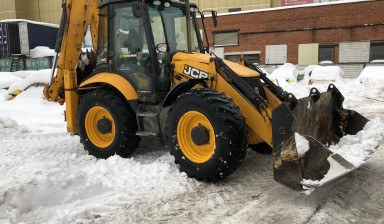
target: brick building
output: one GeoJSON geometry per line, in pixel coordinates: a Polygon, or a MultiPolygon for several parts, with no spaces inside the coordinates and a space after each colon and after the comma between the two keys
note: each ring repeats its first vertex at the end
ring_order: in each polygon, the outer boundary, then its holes
{"type": "Polygon", "coordinates": [[[280,64],[289,63],[304,66],[311,64],[318,64],[323,61],[332,62],[340,66],[351,77],[356,77],[369,62],[381,62],[384,58],[384,0],[368,1],[338,2],[266,9],[234,13],[218,14],[218,27],[214,28],[211,18],[205,19],[210,43],[214,45],[217,54],[229,60],[237,61],[241,54],[247,58],[271,70],[280,64]]]}

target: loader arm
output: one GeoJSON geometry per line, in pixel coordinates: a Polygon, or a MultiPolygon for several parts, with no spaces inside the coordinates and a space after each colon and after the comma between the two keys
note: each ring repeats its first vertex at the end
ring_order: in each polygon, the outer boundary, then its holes
{"type": "Polygon", "coordinates": [[[53,67],[51,82],[44,90],[44,94],[47,100],[64,104],[66,101],[66,117],[68,124],[69,132],[76,132],[75,128],[76,118],[75,119],[78,103],[78,94],[76,93],[77,81],[76,66],[81,49],[88,27],[90,27],[92,36],[92,43],[95,49],[97,45],[97,38],[99,15],[98,0],[67,0],[63,2],[63,14],[56,45],[56,50],[57,56],[60,52],[56,75],[54,75],[55,65],[53,67]]]}

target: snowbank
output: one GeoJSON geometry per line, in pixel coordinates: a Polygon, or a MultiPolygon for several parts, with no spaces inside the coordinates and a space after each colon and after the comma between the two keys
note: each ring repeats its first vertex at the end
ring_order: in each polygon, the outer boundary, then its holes
{"type": "Polygon", "coordinates": [[[0,72],[0,89],[7,88],[12,84],[22,80],[22,78],[16,76],[10,72],[0,72]]]}
{"type": "Polygon", "coordinates": [[[357,82],[361,83],[364,85],[365,89],[364,94],[365,92],[365,97],[372,98],[370,99],[384,100],[384,66],[367,66],[369,67],[365,67],[361,74],[359,76],[357,80],[357,82]]]}
{"type": "Polygon", "coordinates": [[[67,133],[63,112],[66,107],[52,102],[48,102],[41,97],[43,88],[39,87],[27,90],[11,101],[0,100],[0,152],[1,156],[0,173],[0,223],[88,223],[83,220],[93,220],[100,221],[99,217],[104,218],[125,206],[130,211],[125,218],[134,219],[146,210],[156,209],[163,206],[166,202],[194,191],[201,183],[187,178],[185,173],[180,173],[167,149],[157,147],[148,142],[147,149],[154,147],[154,151],[149,151],[130,159],[125,159],[115,156],[105,160],[98,160],[86,152],[78,137],[67,133]],[[134,207],[138,204],[139,208],[134,207]]]}
{"type": "Polygon", "coordinates": [[[332,65],[335,63],[331,61],[322,61],[318,63],[321,65],[332,65]]]}
{"type": "MultiPolygon", "coordinates": [[[[330,164],[330,168],[328,172],[323,179],[317,181],[309,180],[302,180],[303,185],[309,187],[316,186],[320,186],[326,183],[331,180],[347,173],[354,169],[358,168],[368,160],[375,151],[380,145],[384,143],[384,125],[379,118],[375,118],[374,120],[370,121],[365,125],[364,129],[359,132],[355,135],[347,135],[341,138],[339,143],[336,145],[331,145],[329,148],[330,151],[341,156],[351,164],[353,165],[353,168],[347,168],[339,164],[339,162],[333,159],[333,155],[329,156],[328,160],[330,164]]],[[[309,194],[312,189],[307,189],[309,194]]]]}
{"type": "Polygon", "coordinates": [[[357,80],[361,83],[363,83],[363,84],[370,81],[371,80],[375,82],[380,81],[378,82],[384,81],[384,66],[368,66],[367,68],[366,66],[359,76],[357,80]]]}
{"type": "Polygon", "coordinates": [[[0,117],[0,136],[4,137],[17,136],[24,134],[29,132],[28,128],[24,126],[20,126],[16,121],[7,116],[3,116],[5,117],[0,117]]]}
{"type": "Polygon", "coordinates": [[[278,83],[278,85],[284,86],[288,83],[293,82],[297,82],[297,80],[298,72],[295,65],[288,63],[286,63],[273,71],[268,77],[269,79],[273,80],[278,83]]]}
{"type": "Polygon", "coordinates": [[[313,70],[317,67],[320,67],[320,65],[308,65],[303,71],[299,71],[300,74],[303,75],[303,79],[300,82],[304,84],[308,84],[311,75],[313,70]]]}
{"type": "Polygon", "coordinates": [[[22,71],[26,74],[28,74],[27,78],[23,80],[21,80],[11,85],[10,86],[8,91],[11,93],[17,90],[23,91],[29,86],[34,83],[48,83],[50,80],[51,74],[51,70],[49,69],[45,69],[47,70],[31,71],[22,71]]]}
{"type": "Polygon", "coordinates": [[[347,135],[340,139],[340,141],[337,145],[333,145],[329,148],[332,152],[337,153],[340,155],[356,167],[361,166],[369,157],[375,150],[379,145],[384,143],[384,125],[378,117],[365,125],[364,129],[353,136],[351,135],[347,135]]]}
{"type": "Polygon", "coordinates": [[[344,74],[343,70],[338,66],[318,66],[320,67],[315,67],[312,72],[311,79],[311,81],[335,81],[340,80],[343,78],[344,74]]]}
{"type": "Polygon", "coordinates": [[[33,49],[30,50],[30,56],[33,58],[40,58],[44,57],[55,56],[56,54],[54,50],[49,48],[49,47],[42,46],[38,46],[33,49]]]}

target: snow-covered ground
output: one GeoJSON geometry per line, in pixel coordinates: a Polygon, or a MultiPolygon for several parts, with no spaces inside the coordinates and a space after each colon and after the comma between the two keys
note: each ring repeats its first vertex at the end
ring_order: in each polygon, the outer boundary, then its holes
{"type": "MultiPolygon", "coordinates": [[[[362,167],[331,183],[320,187],[309,195],[293,191],[273,181],[272,159],[271,155],[257,153],[250,150],[242,166],[233,174],[223,181],[216,184],[201,183],[179,172],[167,148],[157,142],[143,141],[137,153],[130,159],[125,159],[115,156],[105,160],[98,160],[86,153],[79,141],[79,137],[67,134],[64,119],[64,106],[44,100],[41,87],[33,87],[23,92],[12,101],[6,101],[8,90],[0,90],[0,223],[163,223],[366,223],[384,223],[384,144],[382,140],[375,153],[362,167]]],[[[384,84],[371,82],[367,87],[355,80],[342,80],[335,83],[345,97],[344,107],[356,110],[377,123],[384,120],[384,84]]],[[[297,98],[306,97],[312,87],[317,87],[321,92],[326,91],[328,84],[321,84],[308,86],[306,81],[284,85],[286,90],[295,94],[297,98]]],[[[376,133],[378,138],[384,138],[383,126],[378,124],[376,133]]]]}

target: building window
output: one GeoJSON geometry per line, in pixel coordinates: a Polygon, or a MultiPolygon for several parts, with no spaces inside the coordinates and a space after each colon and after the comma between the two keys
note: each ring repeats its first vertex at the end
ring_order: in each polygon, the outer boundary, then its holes
{"type": "Polygon", "coordinates": [[[371,45],[370,48],[370,61],[379,60],[384,60],[384,45],[371,45]]]}
{"type": "Polygon", "coordinates": [[[228,12],[237,12],[241,11],[241,8],[233,8],[228,10],[230,11],[228,12]]]}
{"type": "Polygon", "coordinates": [[[259,64],[259,54],[246,54],[248,55],[244,55],[244,57],[245,59],[250,61],[251,63],[255,64],[259,64]]]}
{"type": "Polygon", "coordinates": [[[238,32],[228,32],[224,33],[214,33],[214,46],[225,46],[238,45],[238,32]]]}
{"type": "Polygon", "coordinates": [[[319,63],[326,61],[329,61],[334,62],[334,47],[328,47],[330,46],[325,47],[321,47],[320,45],[319,49],[318,58],[319,63]]]}

